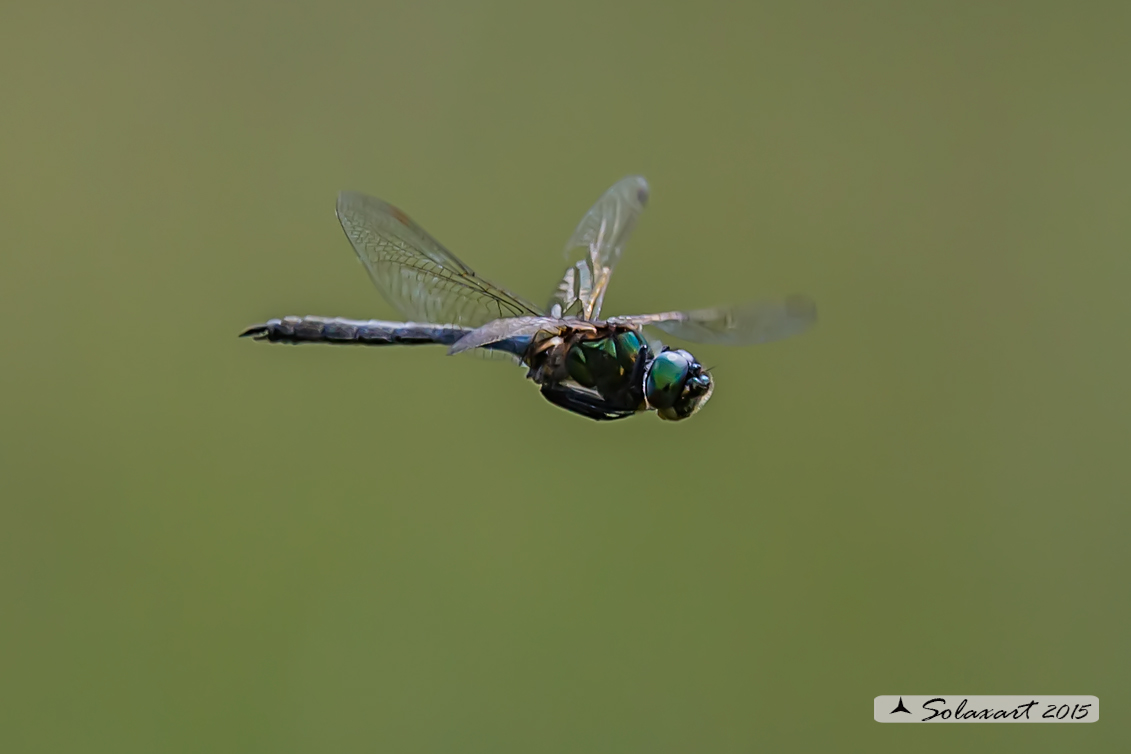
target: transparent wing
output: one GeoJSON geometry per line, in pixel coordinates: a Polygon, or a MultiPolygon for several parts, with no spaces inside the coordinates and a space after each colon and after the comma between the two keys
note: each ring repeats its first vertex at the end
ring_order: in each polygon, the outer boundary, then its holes
{"type": "Polygon", "coordinates": [[[530,337],[542,331],[559,332],[571,326],[596,329],[586,323],[566,321],[558,318],[539,316],[528,316],[495,320],[465,335],[450,347],[449,354],[455,354],[513,338],[530,337]]]}
{"type": "Polygon", "coordinates": [[[337,216],[351,244],[384,298],[407,318],[416,321],[476,327],[498,318],[543,314],[535,306],[517,296],[482,279],[400,210],[384,201],[348,190],[338,195],[337,216]]]}
{"type": "Polygon", "coordinates": [[[781,301],[757,301],[732,306],[682,312],[672,312],[609,318],[610,323],[621,324],[650,325],[678,338],[696,343],[734,345],[750,345],[783,339],[803,332],[816,321],[816,305],[810,298],[794,294],[781,301]]]}
{"type": "Polygon", "coordinates": [[[566,271],[550,301],[547,311],[554,316],[576,316],[589,320],[596,319],[599,315],[604,295],[611,275],[622,254],[625,245],[649,197],[649,188],[645,178],[631,175],[619,181],[610,188],[583,217],[566,246],[566,258],[575,260],[566,271]]]}

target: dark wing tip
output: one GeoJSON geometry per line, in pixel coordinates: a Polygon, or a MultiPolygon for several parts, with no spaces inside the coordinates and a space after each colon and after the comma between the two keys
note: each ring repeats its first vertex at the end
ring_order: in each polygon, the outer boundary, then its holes
{"type": "Polygon", "coordinates": [[[639,204],[643,207],[647,206],[650,196],[650,187],[644,176],[636,176],[638,181],[636,198],[639,204]]]}
{"type": "Polygon", "coordinates": [[[270,328],[265,324],[259,324],[247,328],[239,334],[239,337],[251,337],[258,340],[267,337],[270,328]]]}

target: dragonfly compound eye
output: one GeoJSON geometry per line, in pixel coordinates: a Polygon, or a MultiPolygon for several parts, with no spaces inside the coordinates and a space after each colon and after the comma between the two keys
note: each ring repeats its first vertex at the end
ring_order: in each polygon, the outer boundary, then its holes
{"type": "Polygon", "coordinates": [[[661,419],[677,421],[688,418],[698,411],[708,400],[713,390],[713,379],[687,351],[665,351],[655,358],[647,376],[645,388],[649,405],[656,409],[661,419]]]}
{"type": "Polygon", "coordinates": [[[681,396],[690,374],[690,369],[693,359],[685,350],[668,350],[656,356],[650,365],[645,380],[645,395],[649,405],[660,410],[673,408],[681,396]]]}

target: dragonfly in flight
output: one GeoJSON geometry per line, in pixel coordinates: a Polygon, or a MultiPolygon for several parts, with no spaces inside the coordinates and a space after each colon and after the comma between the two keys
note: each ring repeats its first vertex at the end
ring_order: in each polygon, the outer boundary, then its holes
{"type": "Polygon", "coordinates": [[[527,375],[550,403],[593,420],[616,420],[654,409],[662,420],[688,419],[706,403],[715,387],[712,375],[686,350],[670,348],[646,338],[643,327],[652,327],[679,339],[702,344],[749,345],[777,340],[800,333],[816,321],[816,306],[802,295],[707,309],[600,318],[603,298],[616,265],[649,197],[649,186],[642,176],[629,176],[615,183],[583,217],[565,248],[571,262],[544,309],[480,277],[397,208],[381,200],[352,191],[339,194],[336,214],[346,235],[380,293],[407,321],[356,320],[315,316],[289,316],[248,327],[241,335],[271,342],[382,345],[446,345],[449,355],[479,349],[505,354],[527,369],[527,375]]]}

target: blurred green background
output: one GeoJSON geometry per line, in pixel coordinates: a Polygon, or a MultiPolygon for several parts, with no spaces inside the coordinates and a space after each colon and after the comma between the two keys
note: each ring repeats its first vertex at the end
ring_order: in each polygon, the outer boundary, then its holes
{"type": "Polygon", "coordinates": [[[839,2],[770,3],[258,2],[12,4],[0,14],[0,315],[4,319],[0,449],[0,750],[7,752],[1092,752],[1129,750],[1128,554],[1131,123],[1127,3],[839,2]],[[237,340],[243,326],[287,313],[390,318],[332,215],[337,190],[353,188],[391,200],[487,277],[543,302],[565,266],[560,250],[581,215],[611,183],[630,172],[647,175],[654,193],[605,301],[608,314],[692,307],[799,291],[817,299],[822,322],[799,339],[752,349],[695,348],[719,382],[710,406],[681,426],[646,417],[599,426],[549,406],[516,368],[422,350],[287,348],[237,340]],[[872,697],[892,693],[1098,694],[1106,719],[1088,726],[890,726],[871,720],[872,697]]]}

